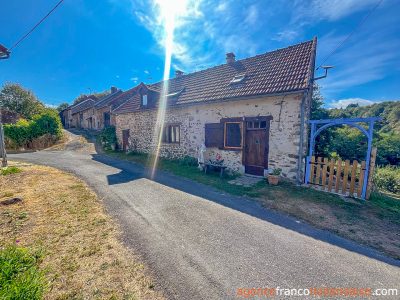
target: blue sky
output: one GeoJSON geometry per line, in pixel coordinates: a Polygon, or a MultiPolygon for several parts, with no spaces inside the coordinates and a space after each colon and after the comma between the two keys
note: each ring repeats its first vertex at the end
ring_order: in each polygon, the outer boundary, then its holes
{"type": "MultiPolygon", "coordinates": [[[[8,80],[20,82],[23,86],[31,89],[45,103],[55,105],[64,102],[72,102],[75,97],[90,90],[101,92],[113,85],[126,90],[141,82],[150,83],[149,76],[154,82],[162,80],[165,56],[165,34],[163,17],[166,11],[172,8],[176,11],[171,77],[177,68],[187,73],[225,63],[225,53],[233,51],[239,59],[284,47],[318,37],[317,65],[321,63],[354,29],[376,4],[379,0],[274,0],[221,1],[203,0],[170,0],[166,6],[162,0],[106,0],[102,1],[76,0],[65,0],[62,4],[28,37],[12,51],[12,59],[0,61],[0,85],[8,80]]],[[[400,0],[385,0],[345,45],[324,64],[336,66],[329,73],[328,78],[319,81],[328,107],[335,107],[353,102],[362,104],[390,100],[399,100],[400,64],[400,23],[397,18],[400,11],[400,0]]],[[[28,31],[56,4],[59,0],[12,1],[0,0],[0,43],[9,48],[28,31]]],[[[323,75],[321,70],[315,76],[323,75]]]]}

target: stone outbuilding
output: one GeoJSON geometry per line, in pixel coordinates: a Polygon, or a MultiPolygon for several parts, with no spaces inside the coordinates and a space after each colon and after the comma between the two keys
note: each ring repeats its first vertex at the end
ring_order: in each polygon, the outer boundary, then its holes
{"type": "Polygon", "coordinates": [[[176,71],[175,78],[149,85],[142,83],[120,96],[125,98],[125,102],[113,110],[119,146],[126,151],[136,151],[154,154],[173,159],[181,158],[187,155],[198,158],[204,157],[204,161],[221,159],[227,168],[236,172],[262,176],[270,170],[279,168],[283,170],[282,175],[292,179],[302,178],[304,173],[304,157],[307,144],[307,121],[310,115],[317,40],[313,40],[240,60],[232,53],[226,54],[226,63],[207,69],[185,75],[180,71],[176,71]]]}

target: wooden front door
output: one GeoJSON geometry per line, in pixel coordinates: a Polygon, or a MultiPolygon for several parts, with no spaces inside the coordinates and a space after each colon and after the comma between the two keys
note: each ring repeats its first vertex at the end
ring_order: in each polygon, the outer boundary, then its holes
{"type": "Polygon", "coordinates": [[[246,129],[244,153],[244,157],[245,173],[253,175],[264,176],[264,169],[268,169],[268,160],[269,138],[269,120],[260,122],[259,121],[251,122],[246,122],[246,129]]]}
{"type": "Polygon", "coordinates": [[[126,152],[128,150],[128,146],[129,144],[128,139],[130,135],[129,130],[122,130],[122,147],[124,152],[126,152]]]}

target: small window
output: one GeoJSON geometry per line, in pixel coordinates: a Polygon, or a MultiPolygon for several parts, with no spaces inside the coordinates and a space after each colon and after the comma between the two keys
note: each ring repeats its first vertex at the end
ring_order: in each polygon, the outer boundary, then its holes
{"type": "Polygon", "coordinates": [[[147,94],[143,94],[145,95],[142,95],[142,104],[143,106],[147,105],[147,94]]]}
{"type": "Polygon", "coordinates": [[[247,122],[247,129],[266,129],[267,125],[267,122],[265,121],[255,121],[253,122],[247,122]]]}
{"type": "Polygon", "coordinates": [[[226,122],[225,124],[224,133],[225,131],[224,146],[225,148],[229,148],[242,149],[243,131],[243,123],[241,122],[226,122]]]}
{"type": "Polygon", "coordinates": [[[180,141],[180,125],[174,125],[166,125],[164,128],[162,138],[162,142],[165,143],[179,143],[180,141]]]}
{"type": "Polygon", "coordinates": [[[230,85],[234,85],[244,83],[246,76],[246,74],[241,74],[243,75],[236,75],[229,84],[230,85]]]}

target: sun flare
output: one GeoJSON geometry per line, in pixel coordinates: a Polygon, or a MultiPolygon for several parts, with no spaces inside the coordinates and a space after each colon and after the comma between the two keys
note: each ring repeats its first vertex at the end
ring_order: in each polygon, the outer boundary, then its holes
{"type": "Polygon", "coordinates": [[[155,127],[155,138],[157,138],[157,143],[151,176],[153,180],[158,161],[159,153],[162,140],[162,133],[164,126],[165,115],[168,90],[168,81],[170,73],[174,31],[177,18],[185,14],[188,0],[174,0],[170,1],[164,0],[156,0],[155,4],[160,10],[160,17],[159,21],[163,28],[164,34],[165,55],[165,59],[163,80],[164,84],[163,85],[158,109],[157,120],[155,127]]]}

